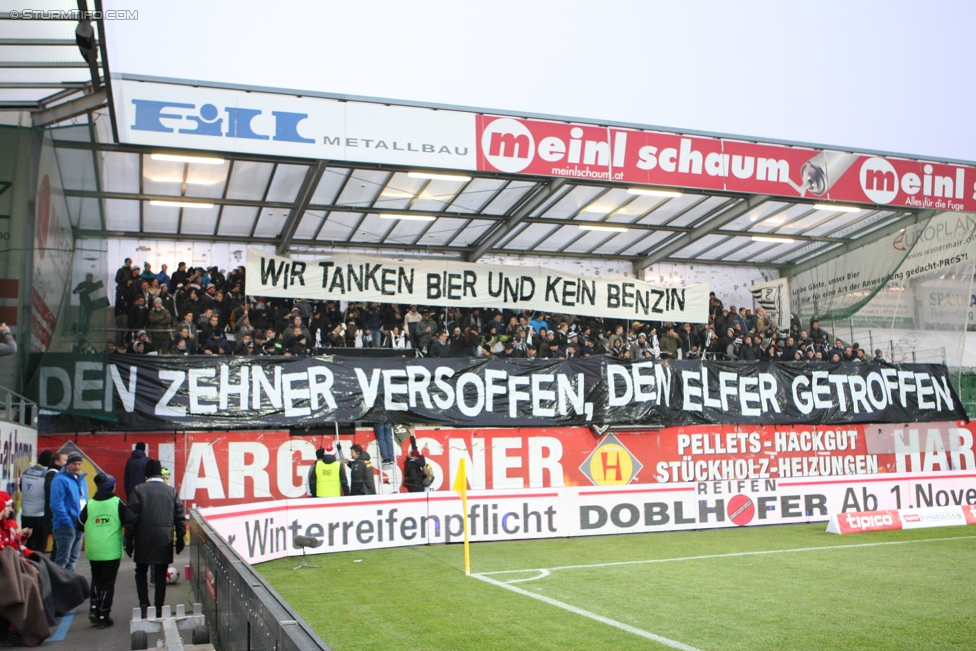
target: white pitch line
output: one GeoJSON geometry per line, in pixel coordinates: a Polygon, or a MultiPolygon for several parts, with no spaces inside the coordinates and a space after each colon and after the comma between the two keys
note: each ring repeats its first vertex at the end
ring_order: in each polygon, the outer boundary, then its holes
{"type": "Polygon", "coordinates": [[[857,544],[774,550],[743,552],[685,557],[604,563],[585,565],[575,565],[546,568],[541,568],[487,572],[480,573],[479,578],[492,575],[516,573],[539,572],[539,576],[526,579],[521,579],[516,582],[523,582],[543,578],[556,570],[599,568],[632,565],[666,563],[759,555],[783,554],[790,553],[883,546],[969,539],[974,539],[976,536],[959,536],[953,537],[857,544]]]}
{"type": "Polygon", "coordinates": [[[529,597],[576,614],[619,629],[632,634],[651,640],[666,646],[684,651],[701,651],[696,648],[685,644],[629,625],[568,604],[545,596],[530,592],[509,584],[495,580],[480,574],[474,574],[470,576],[521,595],[529,597]]]}

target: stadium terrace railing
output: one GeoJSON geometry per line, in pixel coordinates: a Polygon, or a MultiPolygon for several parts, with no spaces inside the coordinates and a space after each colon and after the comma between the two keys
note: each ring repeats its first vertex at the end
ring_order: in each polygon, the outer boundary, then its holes
{"type": "Polygon", "coordinates": [[[0,420],[6,421],[23,425],[33,428],[37,428],[38,410],[38,405],[25,397],[0,385],[0,420]]]}
{"type": "Polygon", "coordinates": [[[228,545],[221,538],[196,510],[192,508],[190,518],[190,547],[191,581],[196,601],[202,603],[212,643],[217,651],[331,651],[331,649],[266,581],[228,545]]]}

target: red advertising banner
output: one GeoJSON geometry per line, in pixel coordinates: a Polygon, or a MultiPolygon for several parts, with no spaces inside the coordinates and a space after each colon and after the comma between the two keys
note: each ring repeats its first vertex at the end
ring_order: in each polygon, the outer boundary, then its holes
{"type": "MultiPolygon", "coordinates": [[[[692,483],[706,486],[709,492],[734,494],[769,481],[798,478],[867,475],[883,473],[935,473],[953,470],[976,470],[972,439],[976,424],[950,422],[900,425],[859,425],[842,427],[738,426],[693,426],[638,433],[612,433],[597,437],[588,428],[415,429],[416,440],[435,476],[431,490],[450,490],[461,458],[465,458],[470,489],[484,490],[692,483]]],[[[116,434],[39,436],[38,449],[57,449],[70,440],[100,467],[122,481],[125,463],[137,441],[147,442],[149,456],[159,458],[170,471],[183,499],[190,506],[222,506],[305,496],[307,475],[317,448],[335,439],[331,436],[290,436],[288,432],[272,432],[184,432],[164,434],[116,434]]],[[[394,467],[374,463],[378,493],[401,492],[403,460],[409,451],[409,440],[401,441],[394,467]]],[[[372,429],[360,429],[353,436],[341,436],[343,450],[358,441],[375,461],[380,458],[372,429]]]]}
{"type": "Polygon", "coordinates": [[[976,168],[890,157],[655,132],[546,121],[482,115],[477,117],[477,169],[487,171],[750,193],[841,202],[863,203],[953,211],[976,211],[976,168]]]}

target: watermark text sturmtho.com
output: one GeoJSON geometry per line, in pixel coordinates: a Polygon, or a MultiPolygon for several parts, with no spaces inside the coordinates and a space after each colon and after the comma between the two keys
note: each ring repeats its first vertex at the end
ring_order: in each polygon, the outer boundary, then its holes
{"type": "Polygon", "coordinates": [[[100,20],[138,20],[138,10],[106,10],[102,11],[92,10],[57,10],[23,9],[8,11],[8,18],[16,20],[63,20],[67,21],[100,20]]]}

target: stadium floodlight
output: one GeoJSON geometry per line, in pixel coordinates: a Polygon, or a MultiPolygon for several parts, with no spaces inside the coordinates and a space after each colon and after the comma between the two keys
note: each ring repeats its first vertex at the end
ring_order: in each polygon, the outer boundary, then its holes
{"type": "Polygon", "coordinates": [[[584,230],[611,232],[627,232],[629,229],[623,226],[613,226],[593,224],[576,224],[579,229],[584,230]]]}
{"type": "Polygon", "coordinates": [[[426,215],[393,214],[387,214],[383,213],[378,216],[383,219],[404,220],[411,221],[434,221],[437,217],[426,215]]]}
{"type": "Polygon", "coordinates": [[[813,209],[822,211],[839,212],[848,212],[853,213],[862,210],[860,207],[835,204],[827,204],[819,203],[813,205],[813,209]]]}
{"type": "Polygon", "coordinates": [[[466,182],[470,181],[472,177],[464,175],[443,174],[420,172],[410,172],[406,175],[411,178],[434,180],[439,180],[459,182],[466,182]]]}
{"type": "Polygon", "coordinates": [[[150,200],[150,205],[155,206],[170,207],[189,208],[210,209],[214,207],[214,204],[210,203],[205,203],[182,201],[150,200]]]}
{"type": "Polygon", "coordinates": [[[629,194],[649,196],[674,198],[683,196],[682,192],[670,190],[664,190],[645,188],[628,188],[627,191],[629,194]]]}
{"type": "Polygon", "coordinates": [[[152,153],[150,159],[161,161],[189,163],[220,165],[226,161],[223,158],[211,157],[204,157],[181,155],[158,153],[152,153]]]}
{"type": "Polygon", "coordinates": [[[752,236],[751,239],[758,242],[769,242],[790,244],[796,241],[793,239],[782,237],[772,237],[756,236],[752,236]]]}

